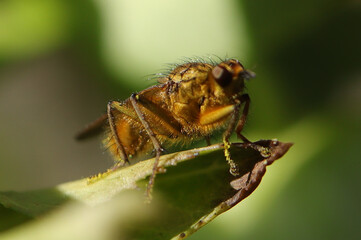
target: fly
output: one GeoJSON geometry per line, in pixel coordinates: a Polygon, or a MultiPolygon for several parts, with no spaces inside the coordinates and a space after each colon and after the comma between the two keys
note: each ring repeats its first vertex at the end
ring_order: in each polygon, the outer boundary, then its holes
{"type": "Polygon", "coordinates": [[[230,144],[229,140],[232,133],[236,132],[237,136],[245,142],[250,142],[241,133],[246,121],[249,109],[250,99],[248,94],[244,92],[244,81],[256,75],[250,71],[245,69],[237,59],[230,59],[219,63],[191,62],[178,65],[167,75],[158,77],[158,84],[137,93],[133,93],[129,98],[123,101],[110,101],[107,106],[107,112],[77,135],[77,139],[82,139],[105,125],[106,132],[103,144],[115,158],[116,164],[111,171],[130,162],[130,158],[144,156],[155,150],[155,160],[147,188],[146,195],[150,197],[156,174],[160,171],[158,165],[159,159],[164,150],[163,146],[167,146],[201,139],[205,139],[210,145],[210,138],[216,130],[224,129],[223,140],[225,157],[230,167],[230,173],[238,176],[238,167],[231,157],[229,152],[230,144]]]}

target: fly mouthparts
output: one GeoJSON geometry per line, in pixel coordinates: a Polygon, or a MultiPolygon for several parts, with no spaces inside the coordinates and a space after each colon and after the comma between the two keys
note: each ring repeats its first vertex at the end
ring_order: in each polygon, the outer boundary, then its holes
{"type": "Polygon", "coordinates": [[[250,78],[255,78],[256,76],[257,75],[253,72],[249,70],[245,70],[241,72],[240,75],[241,77],[247,80],[252,79],[250,78]]]}

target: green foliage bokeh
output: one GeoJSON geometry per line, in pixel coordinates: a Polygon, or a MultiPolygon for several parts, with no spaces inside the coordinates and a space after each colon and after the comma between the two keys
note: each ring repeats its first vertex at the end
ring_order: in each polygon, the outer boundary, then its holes
{"type": "Polygon", "coordinates": [[[361,8],[357,1],[322,0],[318,1],[227,1],[210,4],[204,1],[186,1],[182,3],[174,1],[136,1],[133,5],[124,1],[115,2],[14,0],[0,2],[0,190],[27,190],[45,187],[97,173],[111,165],[111,160],[101,153],[99,139],[80,144],[72,141],[73,134],[104,111],[108,100],[127,98],[130,93],[155,84],[142,76],[160,71],[170,62],[178,62],[183,58],[213,54],[238,58],[258,75],[246,85],[252,101],[250,117],[244,132],[252,140],[274,138],[295,143],[294,150],[285,162],[281,161],[270,168],[269,184],[258,190],[260,194],[251,197],[256,203],[235,209],[195,235],[190,239],[266,239],[352,239],[360,235],[359,223],[360,215],[360,164],[361,76],[361,33],[358,26],[361,21],[361,8]]]}

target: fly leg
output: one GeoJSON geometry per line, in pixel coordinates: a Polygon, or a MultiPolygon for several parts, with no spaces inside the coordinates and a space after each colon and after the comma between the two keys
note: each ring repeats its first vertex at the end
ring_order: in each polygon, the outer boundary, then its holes
{"type": "MultiPolygon", "coordinates": [[[[112,135],[113,136],[121,159],[125,162],[129,163],[129,161],[124,148],[120,141],[116,128],[114,116],[112,111],[114,107],[116,110],[116,104],[119,102],[114,101],[110,101],[107,106],[107,110],[108,120],[110,128],[112,135]]],[[[118,164],[111,169],[113,170],[117,169],[120,165],[118,164]]]]}
{"type": "MultiPolygon", "coordinates": [[[[248,94],[244,94],[240,97],[240,101],[245,103],[242,114],[239,120],[235,131],[236,131],[237,136],[241,139],[242,139],[246,146],[252,143],[250,141],[245,137],[241,134],[241,132],[245,124],[247,117],[249,109],[250,101],[249,95],[248,94]]],[[[248,184],[250,180],[251,174],[252,176],[252,171],[250,171],[246,183],[248,184]]]]}
{"type": "Polygon", "coordinates": [[[245,124],[247,117],[249,109],[250,101],[249,95],[247,94],[242,94],[237,100],[236,98],[236,103],[234,107],[234,109],[228,128],[225,132],[223,136],[224,150],[225,156],[227,161],[230,166],[230,173],[235,176],[239,175],[239,170],[237,164],[231,159],[230,150],[229,152],[230,144],[229,139],[233,131],[235,130],[238,137],[242,139],[246,144],[250,143],[250,141],[245,137],[241,134],[241,132],[245,124]],[[238,121],[239,113],[240,109],[243,102],[244,104],[242,114],[239,120],[238,121]]]}
{"type": "Polygon", "coordinates": [[[110,173],[121,167],[126,163],[129,163],[127,155],[123,146],[120,141],[117,130],[116,129],[115,121],[113,112],[114,110],[119,111],[119,102],[115,101],[109,101],[107,107],[107,112],[106,114],[107,118],[103,119],[103,121],[108,120],[108,123],[110,128],[111,134],[115,141],[117,148],[119,156],[120,157],[122,161],[118,162],[111,168],[106,171],[107,172],[97,174],[97,175],[90,177],[87,180],[88,183],[92,183],[106,176],[110,173]]]}
{"type": "Polygon", "coordinates": [[[130,98],[131,103],[138,117],[150,138],[153,144],[156,154],[156,156],[155,161],[153,167],[152,174],[150,177],[147,188],[146,193],[148,200],[151,200],[151,193],[154,183],[155,177],[158,171],[158,165],[160,156],[164,150],[161,146],[161,145],[159,141],[156,137],[156,136],[150,127],[143,114],[139,107],[138,100],[139,102],[139,95],[135,94],[132,94],[130,98]]]}
{"type": "Polygon", "coordinates": [[[243,140],[244,143],[251,143],[248,139],[241,134],[241,132],[246,122],[246,121],[248,114],[250,102],[250,98],[248,94],[242,94],[240,98],[241,103],[245,102],[242,114],[239,120],[235,131],[238,137],[243,140]]]}
{"type": "Polygon", "coordinates": [[[234,107],[233,114],[232,114],[230,122],[227,129],[224,133],[223,135],[224,153],[227,161],[230,166],[230,173],[235,176],[239,175],[239,170],[237,164],[231,159],[230,150],[229,152],[230,146],[230,144],[229,139],[236,126],[237,121],[239,116],[239,112],[241,104],[242,103],[238,100],[236,100],[236,103],[234,107]]]}

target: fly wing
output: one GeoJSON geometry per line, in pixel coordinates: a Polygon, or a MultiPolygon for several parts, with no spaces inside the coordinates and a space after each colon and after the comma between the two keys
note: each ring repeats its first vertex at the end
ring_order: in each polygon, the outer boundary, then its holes
{"type": "Polygon", "coordinates": [[[107,123],[107,118],[108,120],[107,114],[104,114],[97,119],[86,126],[85,127],[85,128],[76,134],[75,139],[78,140],[83,140],[97,135],[101,133],[105,124],[107,123]]]}

